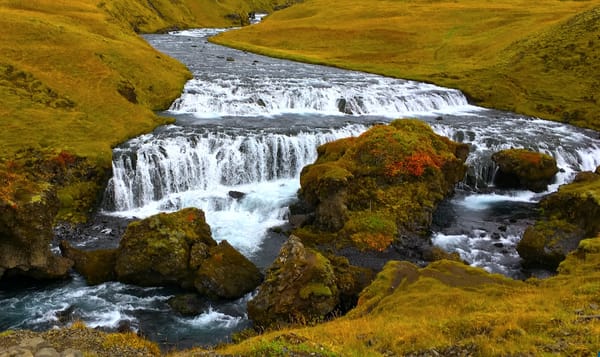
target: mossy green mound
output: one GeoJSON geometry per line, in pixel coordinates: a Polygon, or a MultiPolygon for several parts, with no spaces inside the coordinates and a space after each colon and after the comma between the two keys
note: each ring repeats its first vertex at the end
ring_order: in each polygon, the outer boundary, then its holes
{"type": "Polygon", "coordinates": [[[248,314],[257,329],[271,329],[292,324],[312,324],[322,321],[336,311],[340,312],[349,301],[356,298],[358,294],[368,283],[372,274],[365,269],[350,266],[345,258],[339,257],[327,257],[322,253],[314,249],[306,248],[298,237],[292,235],[283,245],[277,257],[266,273],[265,281],[259,286],[258,293],[248,304],[248,314]]]}
{"type": "Polygon", "coordinates": [[[549,155],[530,151],[525,149],[508,149],[494,153],[492,156],[493,161],[497,164],[499,169],[494,178],[494,182],[498,187],[513,188],[523,188],[531,190],[535,192],[541,192],[547,189],[548,184],[551,183],[558,169],[555,159],[549,155]]]}
{"type": "Polygon", "coordinates": [[[340,140],[318,147],[318,158],[314,164],[306,166],[301,172],[299,197],[316,212],[314,222],[295,232],[305,240],[351,245],[361,249],[384,250],[393,242],[401,245],[404,237],[424,234],[431,223],[431,216],[437,203],[453,190],[454,186],[465,174],[464,161],[468,152],[468,147],[435,134],[428,125],[416,120],[395,120],[389,125],[375,126],[359,137],[340,140]]]}
{"type": "Polygon", "coordinates": [[[600,174],[589,172],[581,172],[575,179],[573,183],[561,186],[558,191],[544,198],[540,203],[542,211],[542,218],[526,230],[523,237],[517,246],[517,250],[523,259],[525,265],[536,266],[544,266],[554,270],[568,253],[574,250],[578,245],[580,240],[586,237],[594,236],[600,232],[600,174]]]}
{"type": "Polygon", "coordinates": [[[171,214],[163,213],[129,224],[119,245],[115,269],[119,280],[140,285],[166,285],[170,284],[191,287],[191,269],[199,267],[202,260],[208,257],[209,248],[217,243],[212,239],[210,228],[205,221],[203,212],[196,209],[189,208],[171,214]]]}
{"type": "Polygon", "coordinates": [[[461,89],[477,104],[575,124],[600,130],[598,93],[600,66],[600,48],[597,37],[600,21],[600,9],[596,1],[571,1],[549,0],[533,2],[522,0],[483,2],[475,0],[455,1],[398,1],[388,0],[373,2],[354,0],[337,1],[334,6],[328,0],[311,0],[271,15],[261,24],[238,31],[221,34],[212,41],[270,55],[424,81],[461,89]]]}

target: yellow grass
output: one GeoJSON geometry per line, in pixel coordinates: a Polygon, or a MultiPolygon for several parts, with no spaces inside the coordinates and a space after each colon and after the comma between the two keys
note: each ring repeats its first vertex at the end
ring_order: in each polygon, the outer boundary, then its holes
{"type": "Polygon", "coordinates": [[[215,42],[266,54],[430,82],[461,89],[479,104],[521,112],[546,118],[568,121],[578,125],[600,129],[600,109],[597,92],[600,87],[600,41],[597,37],[600,18],[600,3],[596,1],[574,1],[544,0],[535,2],[519,0],[482,1],[476,0],[442,1],[403,1],[391,0],[373,1],[345,0],[333,2],[325,0],[308,0],[303,3],[269,16],[261,25],[219,35],[215,42]]]}

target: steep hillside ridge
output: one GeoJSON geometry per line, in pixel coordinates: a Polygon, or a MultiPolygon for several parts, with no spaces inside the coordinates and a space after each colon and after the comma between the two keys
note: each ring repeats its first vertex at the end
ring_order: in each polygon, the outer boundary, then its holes
{"type": "Polygon", "coordinates": [[[374,2],[347,0],[336,2],[335,7],[325,0],[311,0],[271,15],[260,25],[222,34],[212,40],[218,43],[275,56],[372,72],[391,76],[424,81],[461,89],[477,104],[575,124],[600,130],[600,105],[597,98],[599,57],[598,34],[598,3],[593,1],[571,1],[545,0],[533,3],[522,0],[485,2],[471,0],[459,1],[396,1],[386,0],[374,2]]]}

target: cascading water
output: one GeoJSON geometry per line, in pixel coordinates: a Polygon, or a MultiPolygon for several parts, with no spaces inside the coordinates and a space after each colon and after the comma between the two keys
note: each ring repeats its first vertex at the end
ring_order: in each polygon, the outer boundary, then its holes
{"type": "MultiPolygon", "coordinates": [[[[570,180],[578,171],[595,169],[600,163],[600,141],[597,133],[564,125],[469,105],[461,92],[432,85],[274,59],[209,44],[205,38],[220,30],[194,30],[146,37],[152,45],[184,62],[195,75],[166,114],[176,118],[176,123],[124,143],[114,150],[113,175],[107,188],[104,206],[106,217],[140,217],[190,206],[203,208],[215,239],[228,241],[262,268],[268,266],[283,239],[270,233],[268,228],[285,223],[287,206],[294,200],[299,184],[298,176],[303,166],[316,160],[316,146],[335,139],[359,134],[375,123],[387,122],[396,117],[417,117],[430,123],[437,133],[471,145],[470,173],[453,199],[443,203],[436,217],[432,239],[435,244],[460,253],[462,258],[474,265],[515,277],[521,276],[518,256],[514,248],[524,228],[519,222],[530,216],[533,205],[544,193],[495,189],[492,182],[495,168],[490,158],[493,152],[510,147],[521,147],[545,152],[555,157],[562,171],[549,191],[570,180]]],[[[10,312],[0,317],[0,328],[20,328],[43,329],[60,324],[61,316],[66,315],[83,320],[92,326],[115,327],[124,320],[150,338],[163,344],[184,347],[226,339],[231,332],[250,325],[244,313],[247,297],[238,301],[211,303],[202,314],[188,319],[174,315],[165,302],[175,292],[161,288],[140,288],[113,282],[89,288],[78,276],[72,282],[22,291],[0,292],[0,308],[10,312]]],[[[103,227],[102,218],[91,234],[82,238],[78,245],[102,245],[112,230],[103,227]]]]}

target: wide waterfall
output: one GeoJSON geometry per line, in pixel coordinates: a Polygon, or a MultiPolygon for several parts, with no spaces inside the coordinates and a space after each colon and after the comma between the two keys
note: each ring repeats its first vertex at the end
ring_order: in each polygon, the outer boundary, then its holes
{"type": "Polygon", "coordinates": [[[350,125],[343,128],[319,131],[284,134],[264,131],[256,132],[245,131],[243,135],[234,133],[218,133],[202,130],[188,130],[178,127],[167,127],[155,135],[146,135],[132,140],[122,147],[115,150],[113,164],[113,176],[108,184],[105,206],[108,210],[124,211],[140,207],[166,198],[170,195],[192,190],[214,191],[224,186],[235,186],[245,184],[256,184],[267,181],[297,178],[303,167],[313,162],[316,158],[316,148],[320,145],[340,138],[357,135],[366,130],[364,125],[350,125]]]}

